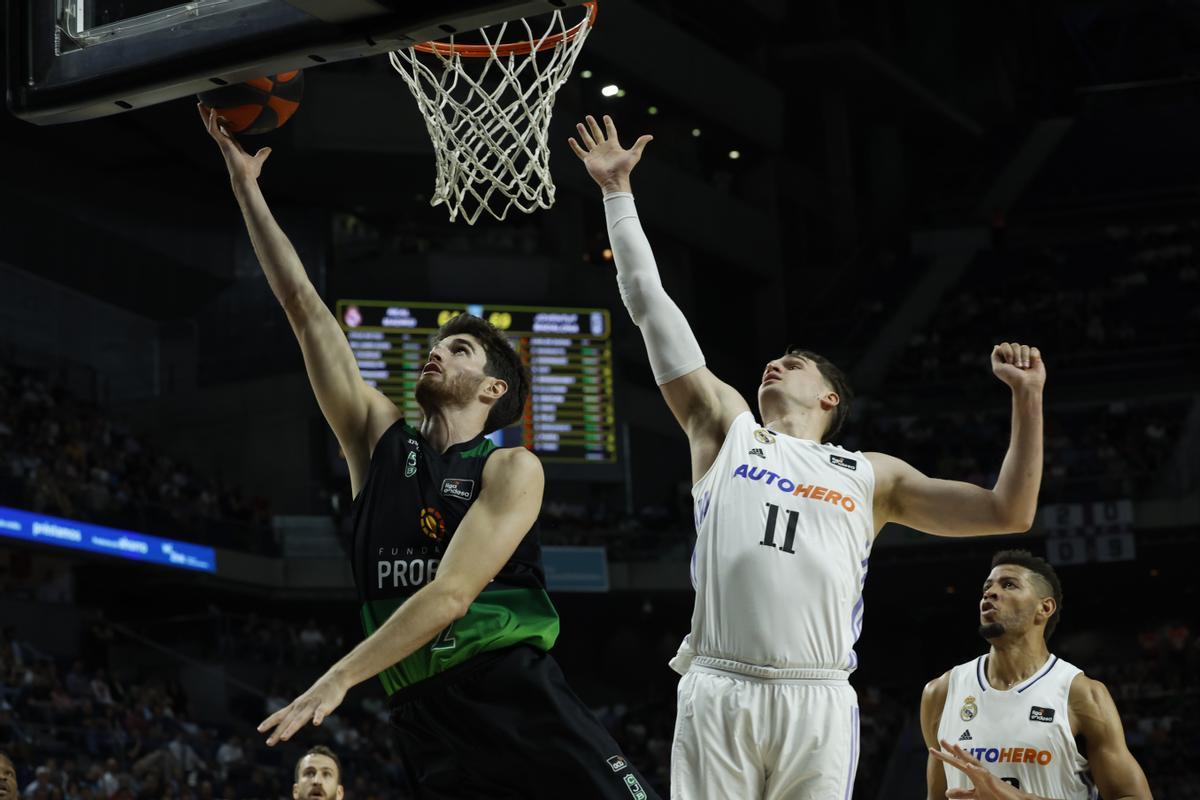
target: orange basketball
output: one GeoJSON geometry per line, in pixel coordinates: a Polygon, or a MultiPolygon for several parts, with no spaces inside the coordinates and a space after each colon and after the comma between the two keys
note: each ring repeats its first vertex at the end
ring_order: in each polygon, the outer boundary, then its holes
{"type": "Polygon", "coordinates": [[[234,86],[228,86],[200,93],[197,98],[206,106],[214,109],[226,120],[225,127],[229,133],[254,135],[272,131],[284,124],[297,111],[303,92],[303,74],[300,69],[275,75],[259,78],[234,86]]]}

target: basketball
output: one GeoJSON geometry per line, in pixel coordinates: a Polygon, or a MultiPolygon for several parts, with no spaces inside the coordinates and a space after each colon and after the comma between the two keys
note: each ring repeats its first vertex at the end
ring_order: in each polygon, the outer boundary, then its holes
{"type": "Polygon", "coordinates": [[[278,128],[288,121],[298,108],[303,92],[303,73],[300,69],[260,78],[237,85],[224,87],[198,94],[198,98],[205,106],[215,109],[219,116],[227,120],[226,129],[231,134],[255,135],[269,132],[278,128]]]}

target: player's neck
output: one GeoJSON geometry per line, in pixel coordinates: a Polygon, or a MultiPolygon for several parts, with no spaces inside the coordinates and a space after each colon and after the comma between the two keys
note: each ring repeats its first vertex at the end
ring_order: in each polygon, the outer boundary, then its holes
{"type": "Polygon", "coordinates": [[[823,414],[817,413],[810,409],[798,408],[781,409],[763,408],[761,412],[764,426],[774,432],[797,438],[809,440],[820,443],[826,423],[823,414]]]}
{"type": "Polygon", "coordinates": [[[1000,690],[1008,690],[1031,678],[1044,664],[1050,655],[1043,636],[1039,635],[1033,636],[1024,636],[1014,641],[994,641],[987,660],[986,676],[991,686],[1000,690]]]}
{"type": "Polygon", "coordinates": [[[481,416],[479,412],[473,409],[453,408],[425,409],[420,428],[421,435],[438,453],[444,453],[452,446],[472,440],[482,432],[486,419],[486,412],[481,416]]]}

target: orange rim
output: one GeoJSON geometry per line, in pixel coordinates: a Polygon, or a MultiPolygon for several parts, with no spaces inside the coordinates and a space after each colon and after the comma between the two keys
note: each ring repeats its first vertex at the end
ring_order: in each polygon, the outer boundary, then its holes
{"type": "Polygon", "coordinates": [[[556,47],[560,43],[574,38],[585,28],[594,25],[597,13],[597,2],[583,2],[588,11],[586,17],[574,26],[563,32],[549,36],[539,42],[530,40],[498,45],[491,47],[487,45],[469,44],[453,44],[436,41],[430,41],[413,45],[412,49],[421,52],[446,57],[457,55],[466,58],[489,58],[494,52],[497,56],[520,55],[527,55],[535,51],[539,52],[556,47]]]}

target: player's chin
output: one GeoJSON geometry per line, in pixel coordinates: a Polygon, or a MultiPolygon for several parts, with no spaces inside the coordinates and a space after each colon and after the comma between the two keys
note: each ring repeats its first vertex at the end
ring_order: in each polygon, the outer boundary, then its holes
{"type": "Polygon", "coordinates": [[[993,621],[985,621],[981,619],[981,623],[978,630],[980,636],[988,640],[997,639],[1006,633],[1006,627],[1001,623],[993,621]]]}

